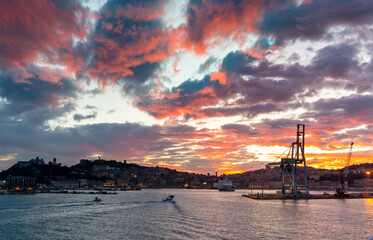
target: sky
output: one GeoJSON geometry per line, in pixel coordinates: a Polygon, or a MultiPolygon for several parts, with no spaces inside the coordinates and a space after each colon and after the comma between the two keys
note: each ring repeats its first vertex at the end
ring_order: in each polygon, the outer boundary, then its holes
{"type": "Polygon", "coordinates": [[[354,142],[351,164],[373,162],[373,2],[369,0],[239,0],[235,1],[213,0],[172,0],[136,1],[103,0],[59,1],[37,0],[31,1],[13,0],[0,2],[0,170],[7,169],[18,161],[26,161],[39,155],[47,162],[56,157],[58,162],[70,166],[78,163],[80,159],[95,159],[99,156],[105,159],[124,160],[146,166],[160,166],[196,173],[236,173],[260,168],[275,160],[295,141],[297,124],[306,124],[305,152],[307,164],[313,167],[335,169],[346,165],[350,144],[354,142]]]}

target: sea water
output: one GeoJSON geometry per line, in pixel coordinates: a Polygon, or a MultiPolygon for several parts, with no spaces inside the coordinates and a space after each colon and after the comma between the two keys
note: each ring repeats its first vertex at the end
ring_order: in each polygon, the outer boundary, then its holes
{"type": "Polygon", "coordinates": [[[145,189],[141,191],[127,191],[112,195],[78,194],[12,194],[0,195],[0,239],[367,239],[373,236],[373,199],[350,199],[342,200],[338,199],[300,200],[254,200],[240,196],[249,193],[248,189],[231,192],[220,192],[216,190],[152,189],[145,189]],[[175,195],[174,201],[161,201],[165,194],[175,195]],[[100,197],[103,201],[97,203],[93,201],[96,196],[100,197]]]}

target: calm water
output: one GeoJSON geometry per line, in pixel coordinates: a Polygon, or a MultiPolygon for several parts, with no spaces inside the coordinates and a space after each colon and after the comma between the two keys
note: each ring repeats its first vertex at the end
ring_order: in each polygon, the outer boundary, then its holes
{"type": "Polygon", "coordinates": [[[101,195],[102,201],[97,203],[92,201],[96,195],[50,194],[18,195],[0,195],[0,239],[367,239],[373,235],[373,199],[327,200],[312,200],[260,201],[243,198],[240,194],[247,194],[247,190],[232,192],[221,192],[214,190],[196,190],[165,189],[161,190],[145,190],[133,192],[120,192],[116,195],[101,195]],[[174,202],[161,202],[163,194],[175,194],[174,202]]]}

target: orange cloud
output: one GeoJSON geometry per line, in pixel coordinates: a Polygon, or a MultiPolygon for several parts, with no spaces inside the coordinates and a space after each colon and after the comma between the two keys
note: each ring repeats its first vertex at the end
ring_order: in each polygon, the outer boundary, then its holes
{"type": "Polygon", "coordinates": [[[0,23],[1,34],[0,35],[0,59],[5,59],[7,63],[1,67],[21,66],[23,63],[35,61],[40,55],[52,62],[56,62],[55,56],[58,56],[58,51],[63,49],[71,52],[71,39],[76,38],[82,40],[86,35],[89,28],[89,24],[85,20],[88,15],[88,11],[76,3],[71,2],[68,6],[62,8],[52,1],[43,0],[29,1],[16,0],[12,1],[6,1],[2,3],[0,11],[1,18],[0,23]]]}
{"type": "Polygon", "coordinates": [[[223,85],[226,84],[226,76],[224,72],[214,72],[216,73],[212,73],[210,74],[211,80],[212,81],[217,81],[221,84],[223,85]]]}
{"type": "Polygon", "coordinates": [[[201,54],[205,53],[208,46],[211,45],[212,40],[223,39],[229,36],[245,42],[246,38],[242,36],[241,31],[248,32],[252,32],[256,31],[256,25],[262,14],[262,9],[266,2],[265,0],[253,1],[243,0],[238,3],[233,1],[223,1],[217,2],[209,0],[204,0],[198,3],[188,3],[188,18],[187,25],[183,26],[183,30],[185,31],[186,39],[182,46],[188,49],[194,49],[197,54],[201,54]]]}

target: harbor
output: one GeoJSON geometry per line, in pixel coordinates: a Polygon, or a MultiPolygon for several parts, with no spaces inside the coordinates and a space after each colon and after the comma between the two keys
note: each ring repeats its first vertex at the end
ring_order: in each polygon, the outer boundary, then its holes
{"type": "MultiPolygon", "coordinates": [[[[341,184],[335,188],[335,193],[331,194],[327,192],[320,194],[310,194],[307,171],[307,165],[305,155],[305,124],[297,124],[296,141],[292,143],[288,150],[288,153],[283,157],[284,154],[280,155],[274,162],[267,164],[267,168],[280,167],[282,174],[282,183],[281,190],[276,192],[276,194],[266,194],[262,193],[242,195],[244,197],[259,200],[284,200],[291,199],[296,200],[327,199],[356,199],[373,198],[373,193],[365,192],[361,192],[347,193],[347,185],[348,167],[351,160],[352,150],[354,143],[351,143],[348,155],[345,163],[346,167],[340,170],[339,180],[341,184]]],[[[368,172],[368,178],[370,173],[368,172]]]]}
{"type": "Polygon", "coordinates": [[[373,199],[339,200],[335,199],[308,201],[257,201],[240,196],[247,193],[247,189],[230,192],[223,192],[216,190],[194,189],[143,189],[142,191],[126,192],[120,191],[114,195],[99,195],[100,202],[92,200],[97,196],[86,194],[24,194],[20,195],[8,194],[1,196],[0,214],[2,215],[0,239],[102,239],[103,235],[107,239],[241,239],[367,239],[373,235],[373,199]],[[163,196],[175,195],[173,201],[163,201],[163,196]],[[299,225],[306,221],[307,225],[299,225]]]}

